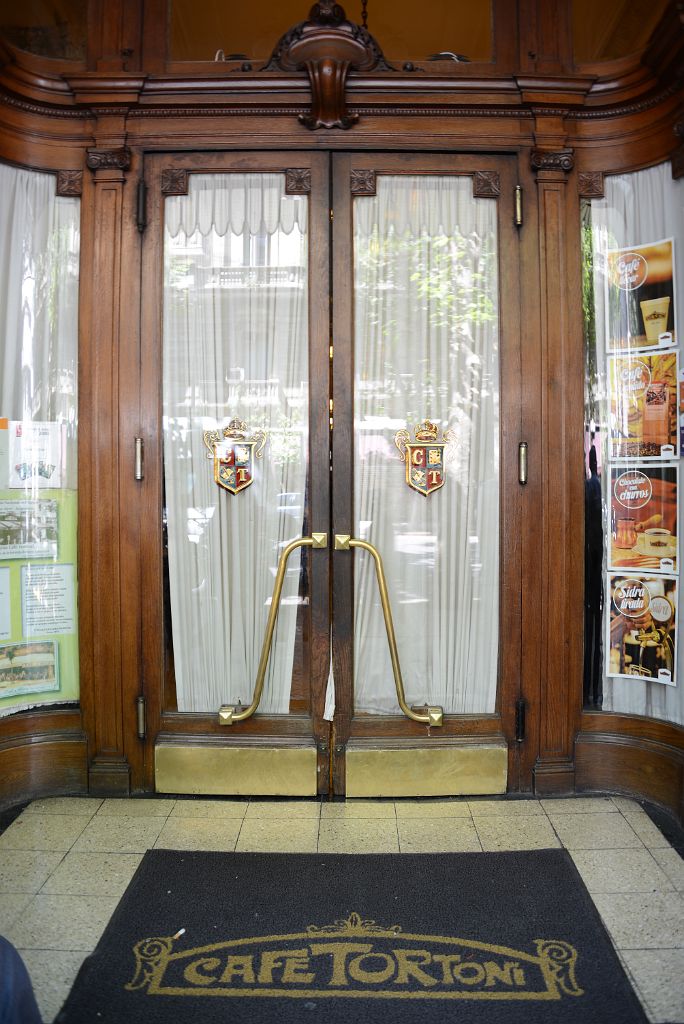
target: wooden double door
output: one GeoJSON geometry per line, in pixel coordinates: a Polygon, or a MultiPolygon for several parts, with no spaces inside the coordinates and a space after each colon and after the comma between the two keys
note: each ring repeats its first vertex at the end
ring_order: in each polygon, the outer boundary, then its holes
{"type": "Polygon", "coordinates": [[[145,435],[145,487],[143,655],[148,757],[158,791],[215,794],[393,796],[499,793],[517,785],[521,644],[521,385],[518,234],[514,218],[515,159],[504,157],[429,154],[254,152],[170,155],[157,153],[146,160],[149,221],[143,244],[142,410],[145,435]]]}

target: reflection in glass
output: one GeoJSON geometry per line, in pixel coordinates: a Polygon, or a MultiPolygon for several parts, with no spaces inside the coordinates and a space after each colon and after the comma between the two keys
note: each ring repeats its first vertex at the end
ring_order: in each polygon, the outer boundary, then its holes
{"type": "Polygon", "coordinates": [[[0,320],[3,332],[0,365],[0,715],[41,704],[77,700],[79,695],[78,628],[76,601],[77,534],[78,310],[80,200],[56,196],[55,176],[0,165],[0,320]]]}
{"type": "MultiPolygon", "coordinates": [[[[354,200],[355,299],[355,508],[357,536],[374,544],[384,559],[408,703],[429,701],[453,713],[488,713],[495,708],[498,651],[499,417],[496,202],[473,198],[471,178],[424,176],[378,176],[377,195],[354,200]],[[445,486],[427,496],[409,489],[393,437],[398,430],[413,428],[427,418],[456,437],[448,446],[445,486]]],[[[355,559],[356,609],[355,644],[355,706],[358,712],[394,713],[398,710],[373,564],[356,554],[355,559]]]]}
{"type": "MultiPolygon", "coordinates": [[[[305,530],[308,435],[307,196],[285,196],[283,175],[273,174],[191,175],[189,194],[165,200],[163,412],[168,581],[177,703],[179,711],[215,712],[222,703],[250,703],[280,552],[305,530]],[[213,463],[202,438],[205,430],[223,430],[234,417],[245,424],[248,437],[259,428],[268,436],[263,458],[255,463],[253,484],[233,496],[215,483],[213,463]]],[[[308,601],[304,578],[307,557],[297,552],[291,556],[260,712],[285,713],[290,709],[295,643],[308,601]]]]}
{"type": "MultiPolygon", "coordinates": [[[[234,4],[198,4],[193,0],[170,0],[169,32],[170,59],[174,61],[212,61],[219,50],[228,58],[240,61],[267,60],[283,34],[306,17],[311,6],[298,0],[282,0],[277,4],[262,5],[257,19],[250,5],[234,4]]],[[[474,61],[490,61],[492,57],[492,4],[483,2],[474,4],[468,0],[423,0],[419,17],[413,4],[373,2],[367,7],[368,27],[389,61],[401,61],[410,58],[426,60],[436,52],[450,51],[474,61]]],[[[362,24],[361,0],[352,0],[342,5],[349,20],[362,24]]]]}
{"type": "Polygon", "coordinates": [[[69,60],[84,60],[86,51],[87,17],[87,4],[80,0],[32,0],[27,4],[19,4],[5,0],[0,0],[0,34],[12,44],[18,48],[40,56],[69,60]]]}

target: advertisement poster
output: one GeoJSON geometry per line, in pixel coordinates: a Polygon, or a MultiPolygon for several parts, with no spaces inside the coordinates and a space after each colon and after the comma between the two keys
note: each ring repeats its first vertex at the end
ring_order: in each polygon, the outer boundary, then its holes
{"type": "Polygon", "coordinates": [[[64,468],[66,460],[66,429],[64,424],[45,421],[9,421],[9,468],[8,487],[15,489],[26,489],[31,490],[49,488],[58,489],[64,486],[64,468]]]}
{"type": "Polygon", "coordinates": [[[0,645],[0,698],[59,690],[59,682],[57,646],[55,641],[41,641],[0,645]]]}
{"type": "Polygon", "coordinates": [[[658,461],[676,458],[679,449],[678,430],[678,353],[670,353],[609,356],[610,417],[610,457],[658,461]]]}
{"type": "Polygon", "coordinates": [[[614,569],[626,568],[639,572],[657,571],[672,574],[678,572],[677,542],[679,466],[661,466],[638,464],[627,466],[612,465],[610,471],[610,523],[608,555],[608,566],[614,569]]]}
{"type": "Polygon", "coordinates": [[[606,329],[607,351],[614,352],[666,348],[675,345],[678,339],[675,323],[674,256],[674,243],[672,238],[624,249],[608,250],[606,254],[606,329]]]}
{"type": "Polygon", "coordinates": [[[669,685],[676,685],[677,645],[677,579],[673,577],[655,577],[608,573],[609,613],[608,617],[607,656],[607,676],[626,678],[641,677],[669,685]]]}
{"type": "Polygon", "coordinates": [[[56,559],[58,552],[58,530],[57,501],[48,499],[32,499],[4,500],[0,499],[0,560],[14,559],[47,558],[56,559]]]}

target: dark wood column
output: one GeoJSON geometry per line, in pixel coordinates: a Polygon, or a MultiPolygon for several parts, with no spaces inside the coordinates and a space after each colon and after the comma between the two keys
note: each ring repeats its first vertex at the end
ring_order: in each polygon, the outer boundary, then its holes
{"type": "Polygon", "coordinates": [[[122,221],[123,199],[130,153],[123,143],[123,117],[107,117],[99,135],[106,143],[87,151],[87,164],[92,172],[83,211],[82,339],[81,358],[79,484],[79,590],[83,641],[81,654],[82,702],[89,743],[89,788],[96,793],[127,793],[129,789],[129,766],[125,755],[122,709],[120,553],[118,428],[119,418],[119,365],[122,221]]]}
{"type": "Polygon", "coordinates": [[[558,144],[558,124],[546,126],[556,146],[552,149],[542,144],[531,152],[531,166],[536,175],[538,220],[540,344],[539,390],[541,434],[537,444],[540,463],[539,586],[540,703],[538,756],[534,771],[535,790],[540,793],[571,792],[574,788],[574,743],[581,703],[583,555],[583,516],[584,502],[581,455],[583,414],[579,216],[577,189],[569,187],[575,159],[572,150],[558,144]]]}

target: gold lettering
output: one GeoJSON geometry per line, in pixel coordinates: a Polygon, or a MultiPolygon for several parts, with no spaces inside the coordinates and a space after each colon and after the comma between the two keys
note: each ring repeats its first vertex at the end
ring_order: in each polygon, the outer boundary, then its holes
{"type": "Polygon", "coordinates": [[[353,954],[366,954],[371,952],[373,945],[365,943],[343,943],[336,942],[311,945],[310,952],[312,956],[323,956],[327,955],[332,957],[332,973],[328,986],[347,986],[349,983],[346,972],[346,963],[347,957],[353,954]]]}
{"type": "Polygon", "coordinates": [[[285,960],[285,964],[282,977],[282,984],[314,983],[315,979],[315,974],[306,970],[310,965],[309,958],[306,950],[294,950],[285,960]]]}
{"type": "Polygon", "coordinates": [[[372,984],[379,984],[388,980],[395,972],[396,966],[394,960],[387,954],[376,952],[372,952],[357,957],[349,963],[348,970],[350,977],[357,981],[372,984]],[[372,970],[364,969],[361,965],[364,960],[374,960],[384,961],[385,966],[377,970],[372,970]]]}
{"type": "Polygon", "coordinates": [[[441,477],[440,472],[436,470],[430,470],[428,473],[429,481],[432,485],[440,483],[441,477]]]}
{"type": "Polygon", "coordinates": [[[204,986],[208,986],[217,981],[216,977],[210,976],[209,972],[214,971],[220,966],[220,959],[213,957],[204,957],[192,962],[186,966],[184,973],[184,977],[190,984],[204,986]]]}
{"type": "Polygon", "coordinates": [[[290,955],[290,951],[266,951],[261,954],[260,968],[257,981],[261,984],[273,984],[273,970],[283,966],[283,958],[290,955]]]}
{"type": "Polygon", "coordinates": [[[425,965],[432,962],[432,957],[428,950],[406,950],[397,949],[393,950],[398,964],[398,970],[395,984],[407,984],[410,978],[414,978],[424,987],[431,987],[437,984],[437,980],[421,970],[419,964],[425,965]]]}
{"type": "Polygon", "coordinates": [[[412,464],[417,466],[421,466],[425,465],[425,449],[419,448],[412,451],[412,464]]]}
{"type": "Polygon", "coordinates": [[[220,984],[228,984],[235,978],[241,978],[244,983],[255,983],[255,977],[253,963],[254,959],[252,955],[235,956],[229,955],[226,961],[226,967],[220,979],[220,984]]]}
{"type": "Polygon", "coordinates": [[[452,970],[453,965],[462,961],[462,955],[458,954],[437,954],[433,956],[433,961],[440,964],[442,969],[442,975],[441,982],[446,985],[453,984],[454,980],[452,970]]]}
{"type": "Polygon", "coordinates": [[[523,986],[526,984],[525,973],[522,967],[517,966],[513,970],[513,974],[516,985],[523,986]]]}
{"type": "Polygon", "coordinates": [[[484,967],[486,975],[485,987],[492,987],[498,982],[512,987],[515,983],[513,975],[513,970],[517,965],[513,962],[506,962],[503,966],[493,962],[489,961],[484,963],[484,967]]]}
{"type": "Polygon", "coordinates": [[[455,966],[453,971],[455,980],[461,982],[466,985],[476,985],[482,983],[486,976],[485,971],[482,965],[477,963],[463,963],[455,966]]]}
{"type": "Polygon", "coordinates": [[[244,482],[247,478],[247,471],[245,468],[239,467],[237,471],[238,482],[240,483],[244,482]]]}

